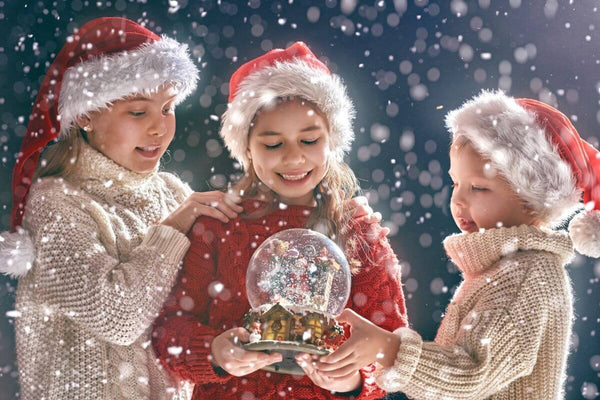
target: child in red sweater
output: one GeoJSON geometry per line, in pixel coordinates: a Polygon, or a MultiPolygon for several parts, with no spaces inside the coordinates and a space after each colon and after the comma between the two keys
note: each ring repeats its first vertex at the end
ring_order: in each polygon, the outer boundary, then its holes
{"type": "Polygon", "coordinates": [[[189,235],[191,243],[179,281],[154,326],[153,345],[164,367],[177,377],[195,384],[193,399],[328,399],[351,396],[361,399],[381,398],[386,394],[374,384],[373,364],[335,379],[328,379],[317,371],[309,355],[300,353],[296,358],[306,374],[302,378],[259,370],[264,366],[281,361],[281,355],[243,350],[240,343],[249,341],[249,333],[242,327],[245,313],[250,309],[245,286],[246,269],[253,252],[266,239],[279,231],[292,228],[311,228],[325,232],[344,247],[346,255],[354,267],[351,292],[347,306],[388,331],[406,325],[406,313],[400,279],[399,265],[386,237],[386,230],[367,217],[353,218],[347,205],[359,187],[352,171],[342,160],[353,139],[351,123],[354,115],[353,107],[339,78],[331,73],[303,43],[297,43],[285,50],[274,50],[245,64],[236,71],[230,80],[230,106],[224,116],[221,134],[232,155],[243,165],[246,173],[236,187],[243,199],[244,215],[225,223],[209,218],[198,218],[189,235]]]}

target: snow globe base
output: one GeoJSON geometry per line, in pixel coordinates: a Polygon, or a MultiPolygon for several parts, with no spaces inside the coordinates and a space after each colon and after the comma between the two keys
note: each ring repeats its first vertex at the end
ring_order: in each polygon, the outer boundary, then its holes
{"type": "Polygon", "coordinates": [[[243,349],[250,351],[261,351],[269,354],[276,352],[282,354],[282,361],[278,363],[272,364],[261,369],[282,374],[299,375],[305,374],[301,367],[296,363],[295,356],[299,353],[305,353],[319,355],[326,355],[331,353],[331,350],[310,344],[288,341],[281,341],[264,340],[260,341],[247,343],[243,345],[243,349]]]}

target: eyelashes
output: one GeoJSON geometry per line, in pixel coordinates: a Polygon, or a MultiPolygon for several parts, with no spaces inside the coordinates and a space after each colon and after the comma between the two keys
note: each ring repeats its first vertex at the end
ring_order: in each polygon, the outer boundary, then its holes
{"type": "MultiPolygon", "coordinates": [[[[489,191],[489,189],[482,187],[472,185],[470,190],[482,192],[489,191]]],[[[454,190],[459,185],[453,182],[451,186],[454,190]]]]}
{"type": "Polygon", "coordinates": [[[318,139],[310,140],[302,140],[302,143],[309,145],[312,145],[317,143],[319,139],[317,138],[318,139]]]}
{"type": "MultiPolygon", "coordinates": [[[[265,144],[265,148],[268,150],[273,150],[279,148],[283,143],[279,142],[281,143],[271,144],[265,144]]],[[[319,138],[314,139],[316,140],[303,140],[299,141],[306,145],[309,146],[316,144],[319,140],[319,138]]]]}
{"type": "MultiPolygon", "coordinates": [[[[272,145],[265,144],[265,148],[269,150],[271,150],[279,148],[283,143],[279,142],[281,143],[272,144],[272,145]]],[[[306,145],[312,145],[316,144],[319,140],[319,138],[312,140],[301,140],[301,144],[302,143],[306,145]]]]}
{"type": "MultiPolygon", "coordinates": [[[[146,111],[128,111],[128,114],[134,117],[142,117],[146,115],[146,111]]],[[[162,114],[165,115],[173,113],[175,109],[173,106],[169,106],[169,107],[162,109],[162,114]]]]}

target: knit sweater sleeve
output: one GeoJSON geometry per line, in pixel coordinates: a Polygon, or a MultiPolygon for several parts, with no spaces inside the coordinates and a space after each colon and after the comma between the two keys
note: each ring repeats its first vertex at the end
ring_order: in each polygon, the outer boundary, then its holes
{"type": "Polygon", "coordinates": [[[36,249],[36,260],[34,282],[40,303],[47,305],[49,310],[59,312],[93,334],[108,342],[119,345],[131,345],[149,327],[161,308],[175,280],[180,263],[189,245],[189,241],[184,235],[172,228],[160,225],[151,227],[139,245],[131,250],[127,260],[121,260],[118,255],[107,250],[106,243],[116,241],[109,214],[98,205],[84,196],[78,196],[60,187],[60,190],[32,191],[28,206],[28,228],[32,233],[36,249]]]}
{"type": "Polygon", "coordinates": [[[209,308],[212,301],[209,288],[215,282],[217,255],[215,248],[215,232],[217,221],[209,218],[199,218],[192,228],[189,234],[191,246],[184,260],[183,268],[176,284],[159,317],[155,322],[152,334],[152,342],[157,355],[163,366],[178,378],[197,384],[217,383],[229,380],[231,375],[224,373],[217,373],[211,363],[211,343],[221,332],[208,325],[209,308]]]}
{"type": "MultiPolygon", "coordinates": [[[[353,273],[351,294],[347,306],[379,326],[390,331],[407,325],[407,320],[405,304],[401,283],[401,276],[398,260],[390,245],[385,233],[379,224],[369,224],[364,221],[359,220],[352,222],[351,230],[347,237],[346,255],[356,266],[357,272],[353,273]]],[[[386,393],[376,385],[374,376],[375,368],[373,364],[360,370],[363,380],[363,387],[358,399],[382,398],[386,393]]]]}
{"type": "Polygon", "coordinates": [[[479,300],[460,324],[455,345],[445,345],[435,342],[426,342],[414,331],[405,327],[397,330],[401,343],[394,366],[378,372],[377,383],[389,392],[402,391],[412,398],[445,399],[478,399],[487,398],[519,378],[530,374],[536,363],[543,332],[549,328],[547,324],[552,295],[548,290],[547,281],[543,276],[545,268],[557,268],[542,258],[537,266],[530,269],[524,279],[517,281],[513,279],[492,279],[482,288],[479,300]]]}

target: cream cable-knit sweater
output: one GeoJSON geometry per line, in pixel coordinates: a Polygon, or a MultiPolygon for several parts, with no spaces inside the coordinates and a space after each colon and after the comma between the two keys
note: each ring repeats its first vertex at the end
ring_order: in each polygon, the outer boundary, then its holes
{"type": "Polygon", "coordinates": [[[185,235],[170,227],[157,224],[179,205],[191,192],[188,186],[169,173],[137,174],[124,168],[85,144],[73,175],[68,181],[60,178],[45,178],[31,186],[24,223],[36,246],[36,261],[32,269],[18,283],[16,307],[21,314],[15,324],[22,400],[111,399],[159,399],[184,398],[185,392],[158,365],[150,343],[149,328],[174,284],[179,265],[190,244],[185,235]]]}
{"type": "Polygon", "coordinates": [[[528,399],[551,400],[564,398],[563,388],[569,340],[572,323],[572,296],[569,278],[564,267],[573,257],[572,244],[566,232],[543,230],[523,225],[518,227],[491,229],[482,233],[460,234],[447,237],[444,242],[447,254],[463,273],[464,279],[447,310],[434,342],[424,342],[416,332],[408,328],[400,328],[401,345],[394,366],[380,372],[376,382],[387,392],[403,391],[413,399],[492,399],[497,400],[528,399]]]}

